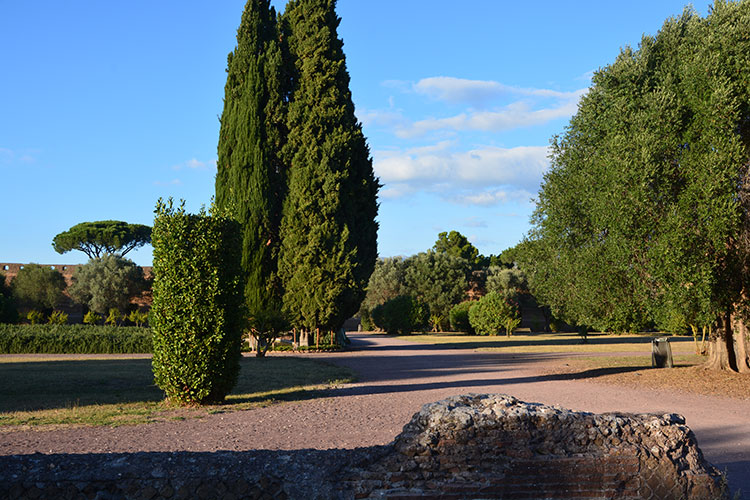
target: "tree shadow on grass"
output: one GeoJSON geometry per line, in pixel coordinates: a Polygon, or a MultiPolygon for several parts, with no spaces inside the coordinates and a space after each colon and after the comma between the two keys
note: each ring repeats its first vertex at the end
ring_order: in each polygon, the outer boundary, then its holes
{"type": "MultiPolygon", "coordinates": [[[[61,409],[93,405],[103,405],[133,403],[155,403],[164,400],[164,392],[154,384],[151,359],[110,359],[0,363],[0,412],[30,411],[48,409],[61,409]]],[[[319,396],[321,391],[305,390],[304,386],[326,385],[335,380],[351,380],[351,372],[343,368],[311,360],[292,358],[277,358],[261,359],[242,357],[238,382],[232,393],[239,396],[229,398],[223,407],[238,403],[254,403],[308,399],[319,396]]]]}

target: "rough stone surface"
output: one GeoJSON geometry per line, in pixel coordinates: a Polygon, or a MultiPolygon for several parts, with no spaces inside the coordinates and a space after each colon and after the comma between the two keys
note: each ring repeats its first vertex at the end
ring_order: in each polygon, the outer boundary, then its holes
{"type": "Polygon", "coordinates": [[[681,416],[673,414],[659,415],[593,414],[522,402],[505,395],[460,395],[422,407],[391,445],[349,450],[317,450],[218,452],[209,453],[179,452],[168,453],[19,455],[0,457],[0,498],[115,498],[177,499],[181,498],[272,499],[432,498],[581,499],[724,499],[719,472],[704,460],[693,435],[681,416]]]}
{"type": "Polygon", "coordinates": [[[394,452],[371,464],[363,475],[356,470],[346,484],[359,498],[405,496],[416,498],[428,496],[443,498],[543,498],[699,499],[723,498],[720,473],[704,460],[693,433],[685,424],[684,418],[675,414],[594,414],[523,402],[506,395],[468,395],[449,398],[423,407],[404,428],[393,444],[394,452]]]}

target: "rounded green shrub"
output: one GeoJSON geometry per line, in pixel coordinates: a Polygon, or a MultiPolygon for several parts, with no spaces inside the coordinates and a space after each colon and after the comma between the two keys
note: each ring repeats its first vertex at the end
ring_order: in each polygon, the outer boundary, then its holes
{"type": "Polygon", "coordinates": [[[207,404],[221,402],[234,386],[238,377],[243,331],[246,322],[241,275],[241,232],[238,222],[223,214],[201,212],[197,214],[186,214],[183,202],[179,208],[173,209],[171,198],[166,204],[159,199],[152,234],[153,256],[153,302],[149,320],[153,332],[154,352],[152,361],[156,384],[164,390],[169,400],[181,404],[207,404]]]}
{"type": "Polygon", "coordinates": [[[454,305],[449,314],[450,323],[452,330],[466,333],[472,335],[476,333],[469,320],[469,309],[478,302],[469,300],[454,305]]]}
{"type": "Polygon", "coordinates": [[[427,325],[429,318],[429,311],[426,305],[411,296],[405,295],[400,295],[374,308],[372,312],[372,319],[376,326],[384,330],[390,334],[408,334],[427,325]]]}
{"type": "Polygon", "coordinates": [[[497,292],[490,292],[477,302],[469,311],[469,320],[471,325],[479,335],[497,335],[501,330],[506,329],[509,336],[514,327],[519,323],[515,322],[520,319],[519,310],[517,304],[502,294],[497,292]]]}

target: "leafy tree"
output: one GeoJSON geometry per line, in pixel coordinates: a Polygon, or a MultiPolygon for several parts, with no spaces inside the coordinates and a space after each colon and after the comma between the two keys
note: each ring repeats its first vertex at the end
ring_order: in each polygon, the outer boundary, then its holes
{"type": "Polygon", "coordinates": [[[533,293],[551,306],[555,315],[575,324],[615,330],[636,330],[684,310],[696,322],[714,326],[709,367],[745,372],[750,371],[747,342],[748,286],[750,271],[750,92],[749,36],[750,3],[716,3],[705,19],[688,9],[681,17],[668,20],[656,36],[645,36],[637,50],[625,48],[613,63],[597,72],[566,132],[552,141],[552,166],[545,177],[530,232],[520,259],[533,293]]]}
{"type": "Polygon", "coordinates": [[[368,282],[365,299],[362,302],[362,308],[371,311],[374,307],[400,295],[406,294],[406,285],[405,281],[406,263],[402,257],[388,257],[390,258],[377,259],[374,270],[368,282]]]}
{"type": "Polygon", "coordinates": [[[286,169],[280,153],[286,140],[284,119],[288,90],[287,75],[282,62],[282,49],[276,21],[276,13],[267,0],[248,0],[237,33],[237,45],[228,57],[224,104],[219,138],[216,183],[216,205],[230,210],[242,226],[242,266],[245,282],[245,298],[252,315],[264,314],[267,309],[279,310],[281,303],[281,290],[276,277],[282,202],[286,191],[284,180],[286,169]]]}
{"type": "Polygon", "coordinates": [[[222,401],[235,384],[238,376],[243,331],[246,322],[241,265],[241,235],[239,223],[220,212],[189,214],[185,212],[184,203],[177,209],[173,208],[171,199],[166,204],[160,199],[157,205],[153,233],[154,261],[153,303],[149,319],[153,333],[153,369],[156,384],[164,390],[168,399],[181,404],[204,404],[222,401]]]}
{"type": "Polygon", "coordinates": [[[293,79],[294,85],[288,108],[288,136],[284,149],[285,161],[289,166],[280,232],[281,240],[278,268],[284,290],[284,305],[293,325],[305,330],[336,329],[358,310],[376,261],[377,211],[377,193],[380,185],[374,176],[368,147],[360,125],[355,116],[342,42],[336,33],[340,19],[335,14],[335,0],[291,0],[283,16],[283,37],[289,42],[289,53],[294,63],[293,79]]]}
{"type": "Polygon", "coordinates": [[[151,242],[151,227],[144,225],[110,220],[80,223],[55,236],[52,243],[54,250],[61,254],[74,250],[79,250],[85,253],[90,259],[99,258],[109,254],[118,254],[123,257],[130,251],[151,242]]]}
{"type": "Polygon", "coordinates": [[[274,310],[269,310],[260,312],[250,316],[249,323],[249,333],[254,342],[254,349],[257,357],[264,357],[267,351],[273,344],[274,340],[278,338],[281,334],[288,331],[288,321],[283,315],[274,310]]]}
{"type": "Polygon", "coordinates": [[[413,297],[408,295],[400,295],[374,308],[372,316],[377,326],[390,334],[399,334],[406,335],[426,325],[428,320],[428,309],[426,305],[413,297]]]}
{"type": "Polygon", "coordinates": [[[459,257],[464,259],[473,265],[478,265],[481,261],[478,249],[463,235],[459,232],[454,230],[449,232],[442,232],[438,234],[438,238],[432,249],[437,253],[445,253],[455,257],[459,257]]]}
{"type": "Polygon", "coordinates": [[[471,325],[479,335],[497,335],[502,329],[506,329],[506,335],[510,336],[513,330],[520,322],[520,314],[517,303],[500,293],[496,292],[490,292],[473,305],[469,310],[469,320],[471,325]]]}
{"type": "Polygon", "coordinates": [[[81,266],[77,269],[73,277],[73,283],[69,289],[69,293],[73,299],[86,306],[91,310],[106,316],[113,308],[119,310],[127,310],[131,308],[130,302],[132,298],[140,294],[146,287],[146,283],[143,273],[143,269],[128,259],[115,255],[110,254],[100,258],[91,259],[88,263],[81,266]]]}
{"type": "Polygon", "coordinates": [[[65,279],[58,270],[36,264],[28,264],[21,268],[11,284],[14,296],[19,304],[23,307],[38,309],[51,312],[54,307],[59,304],[63,297],[63,293],[66,287],[65,279]]]}
{"type": "Polygon", "coordinates": [[[519,268],[504,268],[496,266],[491,266],[488,271],[488,276],[486,282],[486,288],[487,292],[495,291],[515,295],[528,291],[528,285],[526,276],[519,268]]]}
{"type": "Polygon", "coordinates": [[[478,302],[476,301],[467,300],[454,305],[449,314],[450,323],[452,330],[457,331],[464,332],[473,336],[476,333],[469,320],[469,309],[478,302]]]}
{"type": "Polygon", "coordinates": [[[7,285],[4,273],[0,272],[0,323],[16,323],[18,320],[18,313],[12,291],[11,287],[7,285]]]}
{"type": "Polygon", "coordinates": [[[446,324],[451,307],[464,299],[468,288],[468,276],[471,268],[469,263],[463,258],[429,250],[406,259],[405,283],[407,292],[428,305],[430,316],[435,316],[441,325],[446,324]]]}

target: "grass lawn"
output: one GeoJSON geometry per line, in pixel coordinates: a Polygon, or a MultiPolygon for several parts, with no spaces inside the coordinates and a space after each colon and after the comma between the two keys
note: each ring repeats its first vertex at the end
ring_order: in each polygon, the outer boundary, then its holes
{"type": "MultiPolygon", "coordinates": [[[[480,336],[450,333],[440,333],[436,334],[416,334],[400,336],[398,338],[409,341],[433,344],[438,347],[453,349],[474,349],[514,353],[562,352],[579,353],[643,352],[651,355],[651,340],[658,335],[617,335],[598,333],[589,333],[587,343],[582,343],[581,337],[575,333],[514,333],[510,338],[503,334],[496,336],[480,336]]],[[[668,337],[673,353],[689,354],[694,352],[693,337],[668,337]]]]}
{"type": "Polygon", "coordinates": [[[319,361],[289,357],[270,357],[266,358],[242,357],[238,383],[223,405],[194,408],[177,408],[164,403],[163,392],[154,385],[150,357],[92,356],[70,356],[63,360],[58,356],[18,356],[0,357],[0,426],[118,425],[144,423],[171,419],[198,418],[210,413],[240,410],[271,404],[278,401],[299,400],[317,396],[323,388],[353,380],[354,374],[349,370],[319,361]]]}

